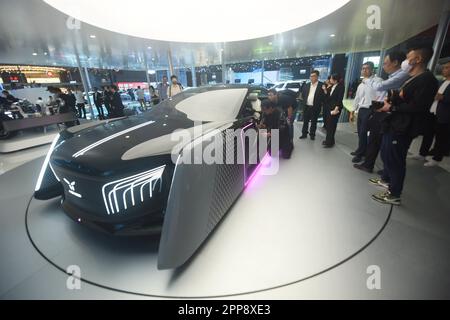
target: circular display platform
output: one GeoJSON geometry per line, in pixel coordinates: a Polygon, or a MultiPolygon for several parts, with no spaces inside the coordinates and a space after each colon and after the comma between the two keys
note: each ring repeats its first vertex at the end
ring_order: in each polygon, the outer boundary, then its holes
{"type": "Polygon", "coordinates": [[[73,265],[80,266],[83,281],[112,290],[148,296],[186,298],[223,297],[263,291],[299,282],[321,274],[347,261],[369,245],[380,233],[389,220],[391,207],[381,205],[368,199],[375,189],[367,181],[367,176],[354,173],[345,154],[336,149],[332,165],[327,157],[312,157],[313,153],[295,154],[291,160],[281,162],[278,174],[273,176],[258,176],[244,192],[216,230],[189,262],[179,269],[163,271],[156,269],[159,237],[135,237],[131,238],[115,237],[99,233],[76,223],[67,217],[61,209],[59,199],[45,201],[31,200],[26,215],[28,235],[36,249],[50,262],[62,271],[73,265]]]}

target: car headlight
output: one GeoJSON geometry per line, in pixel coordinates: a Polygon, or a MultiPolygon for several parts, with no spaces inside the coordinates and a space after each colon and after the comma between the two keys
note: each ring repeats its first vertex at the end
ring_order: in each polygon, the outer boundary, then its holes
{"type": "Polygon", "coordinates": [[[41,188],[42,182],[44,178],[46,171],[50,168],[52,171],[56,179],[59,181],[59,179],[58,178],[49,164],[49,161],[52,154],[58,141],[59,141],[60,135],[58,134],[54,139],[47,154],[39,174],[37,182],[35,187],[35,191],[39,191],[41,188]]]}
{"type": "Polygon", "coordinates": [[[118,213],[122,210],[127,210],[129,206],[135,206],[137,201],[144,202],[144,198],[153,198],[153,194],[159,182],[159,191],[161,191],[162,185],[162,176],[166,165],[164,165],[157,168],[134,175],[107,183],[102,188],[102,193],[105,206],[108,215],[118,213]]]}

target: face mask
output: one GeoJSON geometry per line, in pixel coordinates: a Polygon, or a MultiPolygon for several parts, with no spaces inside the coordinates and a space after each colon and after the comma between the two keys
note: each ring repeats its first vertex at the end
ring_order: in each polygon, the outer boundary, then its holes
{"type": "Polygon", "coordinates": [[[409,72],[412,68],[414,66],[410,65],[409,60],[404,60],[401,65],[401,69],[405,72],[409,72]]]}

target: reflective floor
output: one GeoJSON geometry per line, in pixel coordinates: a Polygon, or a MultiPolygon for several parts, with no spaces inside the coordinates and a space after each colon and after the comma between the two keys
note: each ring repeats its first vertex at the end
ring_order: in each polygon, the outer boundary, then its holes
{"type": "Polygon", "coordinates": [[[421,163],[409,161],[403,207],[395,207],[390,216],[390,207],[372,201],[369,195],[380,190],[368,184],[369,175],[352,169],[350,153],[357,142],[351,128],[342,127],[337,136],[338,146],[330,150],[321,149],[321,138],[315,141],[295,139],[296,148],[291,160],[281,162],[279,174],[272,176],[259,176],[243,194],[207,242],[186,266],[177,271],[158,271],[155,266],[158,238],[116,239],[90,231],[68,219],[61,211],[57,200],[43,202],[34,200],[27,207],[39,169],[42,157],[0,175],[0,197],[2,205],[0,211],[0,298],[5,299],[27,298],[110,299],[124,299],[170,297],[225,297],[231,295],[236,298],[286,298],[290,299],[335,298],[450,298],[450,256],[448,249],[450,242],[450,200],[447,193],[450,188],[450,175],[442,168],[423,168],[421,163]],[[63,271],[70,265],[80,265],[83,281],[81,290],[68,290],[66,286],[67,276],[63,271]],[[369,290],[367,286],[367,267],[377,265],[381,272],[381,290],[369,290]]]}

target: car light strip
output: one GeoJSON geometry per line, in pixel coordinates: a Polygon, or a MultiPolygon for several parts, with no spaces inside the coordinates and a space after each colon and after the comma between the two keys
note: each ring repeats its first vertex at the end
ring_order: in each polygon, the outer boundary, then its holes
{"type": "Polygon", "coordinates": [[[125,134],[143,127],[154,123],[156,121],[149,121],[124,130],[123,130],[112,135],[102,139],[80,150],[72,155],[73,159],[83,155],[87,152],[93,149],[98,146],[118,137],[125,134]]]}
{"type": "Polygon", "coordinates": [[[52,166],[50,162],[49,161],[49,166],[54,175],[58,182],[60,182],[60,180],[52,166]]]}
{"type": "Polygon", "coordinates": [[[162,187],[162,177],[165,167],[165,165],[154,169],[108,183],[102,187],[102,193],[105,206],[108,215],[120,212],[120,206],[119,206],[117,193],[123,189],[122,198],[122,203],[125,210],[127,210],[128,206],[126,194],[130,192],[132,206],[135,206],[134,191],[135,188],[140,187],[140,198],[142,203],[144,200],[143,189],[145,185],[149,185],[149,198],[153,197],[153,191],[156,186],[158,181],[160,182],[160,192],[162,187]]]}
{"type": "Polygon", "coordinates": [[[79,198],[82,198],[81,194],[75,192],[71,190],[69,190],[69,193],[79,198]]]}
{"type": "Polygon", "coordinates": [[[258,175],[260,171],[263,166],[267,166],[270,164],[271,158],[271,156],[268,151],[261,160],[260,162],[254,170],[250,177],[246,180],[245,185],[245,187],[248,187],[254,178],[258,175]]]}
{"type": "Polygon", "coordinates": [[[44,175],[49,163],[50,157],[60,136],[58,133],[57,135],[54,139],[47,154],[40,172],[38,178],[35,190],[36,191],[40,190],[43,178],[44,178],[44,175]]]}
{"type": "MultiPolygon", "coordinates": [[[[246,125],[246,126],[242,128],[241,133],[241,145],[243,156],[244,162],[245,160],[245,150],[246,152],[245,143],[245,139],[244,134],[245,136],[245,130],[253,125],[253,122],[250,123],[246,125]]],[[[244,181],[247,181],[247,172],[245,168],[244,169],[244,181]]],[[[239,150],[238,151],[239,153],[239,150]]]]}

